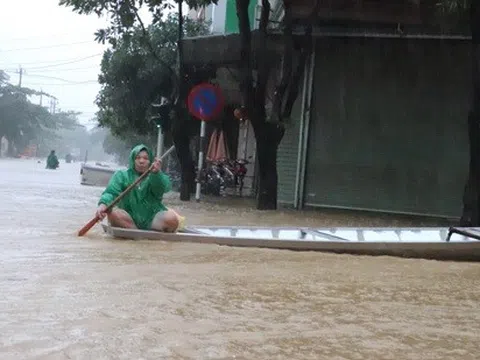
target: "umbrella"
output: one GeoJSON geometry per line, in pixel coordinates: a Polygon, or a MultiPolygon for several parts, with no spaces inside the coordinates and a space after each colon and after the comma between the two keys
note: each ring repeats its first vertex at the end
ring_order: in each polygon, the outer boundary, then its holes
{"type": "Polygon", "coordinates": [[[215,162],[219,161],[228,160],[229,156],[228,148],[226,144],[226,138],[223,131],[215,129],[211,136],[207,152],[207,160],[215,162]]]}

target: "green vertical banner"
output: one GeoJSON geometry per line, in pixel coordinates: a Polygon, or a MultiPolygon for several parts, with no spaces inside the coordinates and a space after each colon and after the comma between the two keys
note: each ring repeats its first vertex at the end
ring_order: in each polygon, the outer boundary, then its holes
{"type": "MultiPolygon", "coordinates": [[[[227,0],[226,3],[225,31],[226,34],[233,33],[239,33],[238,19],[236,11],[236,0],[227,0]]],[[[255,18],[254,20],[255,12],[255,8],[258,0],[250,0],[248,11],[251,29],[253,30],[253,27],[255,23],[255,18]]]]}

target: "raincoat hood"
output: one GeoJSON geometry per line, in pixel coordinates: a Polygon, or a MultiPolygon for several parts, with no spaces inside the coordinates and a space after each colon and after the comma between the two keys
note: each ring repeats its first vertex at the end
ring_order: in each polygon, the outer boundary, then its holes
{"type": "Polygon", "coordinates": [[[151,164],[154,160],[154,157],[152,152],[147,146],[143,144],[138,144],[140,145],[137,145],[131,150],[129,160],[129,167],[131,170],[135,170],[135,161],[137,154],[143,150],[146,150],[148,154],[150,162],[151,164]]]}

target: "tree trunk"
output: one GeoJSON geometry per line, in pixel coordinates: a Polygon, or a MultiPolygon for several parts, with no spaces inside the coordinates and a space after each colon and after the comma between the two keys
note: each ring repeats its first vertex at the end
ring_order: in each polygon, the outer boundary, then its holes
{"type": "Polygon", "coordinates": [[[180,200],[185,201],[189,201],[191,196],[192,189],[194,188],[195,176],[195,170],[190,149],[190,138],[187,126],[185,123],[185,117],[181,113],[177,113],[177,118],[173,125],[172,132],[173,139],[177,155],[181,170],[180,200]]]}
{"type": "Polygon", "coordinates": [[[464,188],[463,203],[463,212],[460,221],[460,225],[465,227],[478,226],[473,224],[478,223],[479,211],[478,206],[478,179],[478,160],[479,146],[478,121],[475,117],[472,110],[468,117],[468,124],[469,146],[470,155],[469,170],[469,174],[464,188]]]}
{"type": "Polygon", "coordinates": [[[14,158],[16,154],[15,148],[13,140],[11,140],[7,138],[8,143],[7,144],[7,149],[6,154],[7,152],[7,157],[14,158]]]}
{"type": "Polygon", "coordinates": [[[257,195],[257,210],[277,210],[277,191],[278,183],[277,160],[277,150],[284,133],[284,129],[278,124],[263,122],[254,129],[256,139],[256,143],[258,164],[258,175],[259,179],[257,195]]]}
{"type": "Polygon", "coordinates": [[[463,201],[463,211],[461,221],[461,226],[472,226],[476,227],[480,226],[480,129],[480,7],[476,1],[471,1],[470,10],[470,23],[472,35],[471,57],[472,63],[472,99],[471,110],[469,114],[468,121],[469,149],[470,154],[469,173],[467,183],[465,187],[463,201]]]}
{"type": "Polygon", "coordinates": [[[183,141],[184,139],[178,139],[175,143],[176,148],[181,169],[181,179],[180,196],[180,200],[185,201],[189,201],[191,196],[192,189],[194,181],[194,165],[191,158],[188,141],[183,141]]]}

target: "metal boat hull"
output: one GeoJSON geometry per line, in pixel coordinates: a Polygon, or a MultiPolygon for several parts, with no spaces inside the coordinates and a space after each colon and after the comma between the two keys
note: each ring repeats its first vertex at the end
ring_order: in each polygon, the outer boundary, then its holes
{"type": "Polygon", "coordinates": [[[106,187],[114,172],[118,169],[82,163],[80,172],[81,184],[84,185],[106,187]]]}
{"type": "Polygon", "coordinates": [[[449,228],[337,228],[333,229],[305,228],[225,227],[208,227],[198,226],[188,228],[183,232],[173,234],[151,231],[136,230],[117,228],[102,224],[105,232],[114,238],[138,240],[153,240],[202,243],[242,247],[252,247],[295,250],[300,251],[313,251],[367,255],[377,255],[444,260],[469,261],[480,261],[480,241],[460,234],[452,234],[448,242],[449,228]]]}

